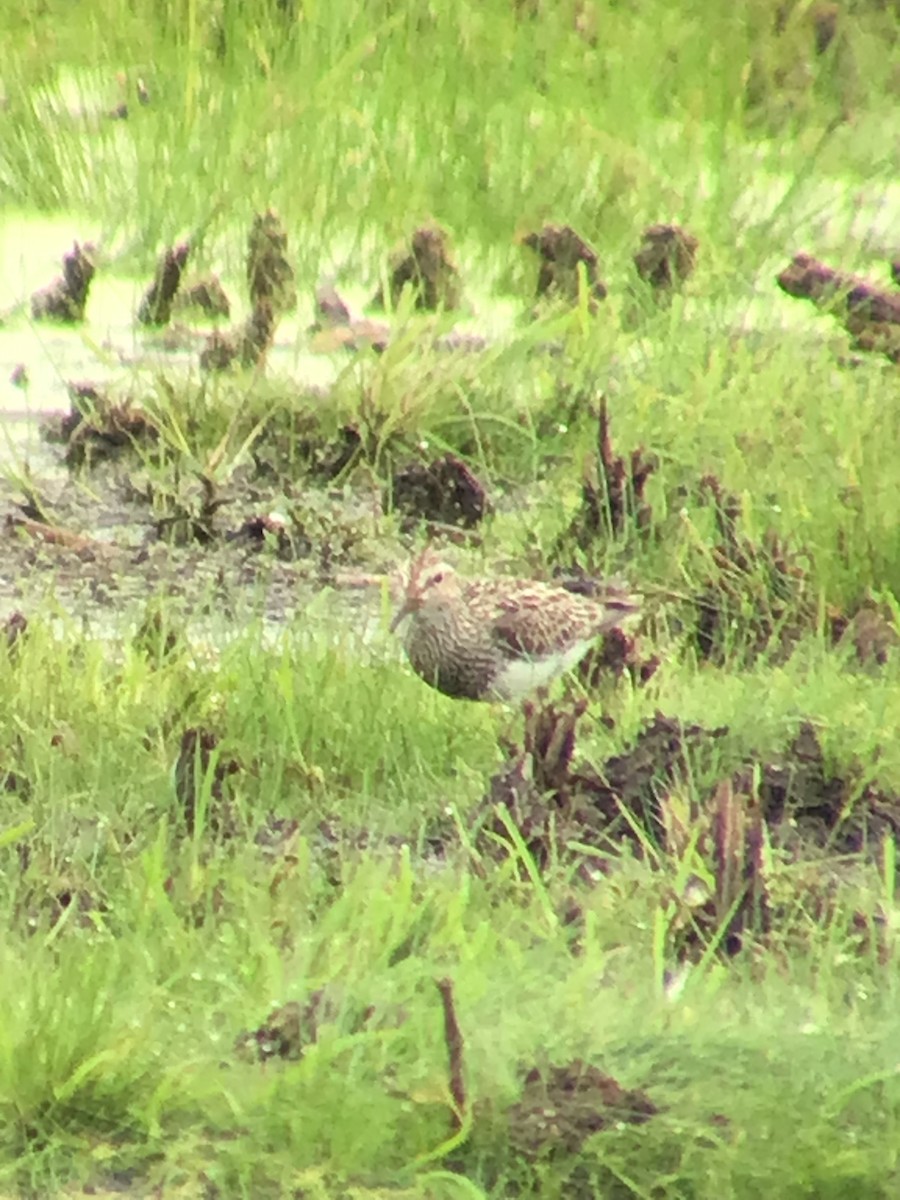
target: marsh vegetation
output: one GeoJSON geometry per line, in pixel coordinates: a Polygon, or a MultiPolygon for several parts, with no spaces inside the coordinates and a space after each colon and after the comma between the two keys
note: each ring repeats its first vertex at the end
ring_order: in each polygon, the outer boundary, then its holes
{"type": "Polygon", "coordinates": [[[3,526],[0,572],[0,1196],[412,1197],[894,1197],[900,1188],[896,836],[900,826],[897,260],[898,18],[891,3],[697,3],[508,0],[124,4],[28,0],[0,18],[0,399],[3,526]],[[429,539],[468,574],[518,573],[590,592],[596,576],[622,578],[646,597],[638,629],[609,635],[547,702],[524,710],[450,700],[421,683],[388,636],[390,588],[347,583],[385,578],[429,539]]]}

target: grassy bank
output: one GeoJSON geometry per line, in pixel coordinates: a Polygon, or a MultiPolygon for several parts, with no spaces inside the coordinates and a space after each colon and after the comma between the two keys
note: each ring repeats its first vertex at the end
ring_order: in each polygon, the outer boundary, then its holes
{"type": "MultiPolygon", "coordinates": [[[[894,869],[887,847],[871,846],[872,861],[822,850],[807,864],[776,850],[767,875],[780,916],[770,936],[751,934],[736,959],[703,956],[687,974],[677,965],[691,921],[680,901],[689,876],[715,869],[700,847],[613,858],[610,876],[587,888],[566,861],[537,874],[511,841],[497,862],[469,823],[498,757],[491,714],[431,694],[401,668],[368,661],[350,638],[316,654],[291,633],[268,649],[251,629],[210,666],[189,651],[160,663],[129,647],[121,655],[71,634],[61,642],[33,622],[14,665],[0,664],[7,751],[2,907],[5,915],[0,1099],[5,1115],[1,1176],[8,1194],[74,1194],[81,1185],[161,1186],[164,1194],[285,1195],[504,1195],[536,1171],[540,1196],[581,1183],[614,1195],[745,1196],[767,1187],[783,1195],[890,1195],[897,1109],[894,869]],[[507,1117],[529,1065],[595,1062],[624,1088],[639,1089],[659,1111],[643,1125],[631,1125],[624,1109],[577,1154],[563,1154],[550,1137],[530,1155],[525,1117],[507,1117]],[[453,1150],[447,1050],[436,978],[452,977],[462,1037],[471,1139],[453,1150]],[[220,739],[205,770],[198,764],[194,831],[186,829],[186,790],[173,767],[185,726],[214,729],[220,739]],[[301,1009],[296,1032],[280,1043],[277,1009],[295,1002],[301,1009]],[[444,1160],[469,1180],[436,1173],[444,1160]]],[[[897,675],[848,677],[833,654],[809,645],[786,668],[733,675],[672,670],[653,695],[618,694],[606,706],[619,720],[617,732],[585,730],[582,750],[593,762],[628,745],[634,729],[657,708],[732,728],[714,763],[698,758],[680,797],[701,799],[732,757],[782,749],[799,712],[818,722],[835,772],[857,751],[869,762],[897,721],[897,675]]],[[[897,779],[900,764],[889,759],[881,774],[897,779]]]]}

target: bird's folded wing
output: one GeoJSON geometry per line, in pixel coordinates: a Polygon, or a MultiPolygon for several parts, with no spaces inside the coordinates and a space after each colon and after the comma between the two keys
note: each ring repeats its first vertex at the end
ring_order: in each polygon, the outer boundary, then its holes
{"type": "Polygon", "coordinates": [[[557,650],[560,643],[565,643],[572,633],[565,621],[551,620],[548,613],[541,611],[540,607],[511,600],[505,600],[498,603],[491,627],[492,638],[498,650],[511,660],[527,660],[545,657],[557,650]]]}

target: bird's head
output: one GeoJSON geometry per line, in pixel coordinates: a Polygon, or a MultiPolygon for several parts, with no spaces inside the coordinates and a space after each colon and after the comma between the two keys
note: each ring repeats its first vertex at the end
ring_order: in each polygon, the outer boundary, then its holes
{"type": "Polygon", "coordinates": [[[429,549],[425,549],[411,564],[402,596],[401,605],[393,619],[390,629],[393,633],[407,617],[419,611],[427,604],[451,597],[458,592],[459,582],[455,568],[429,549]]]}

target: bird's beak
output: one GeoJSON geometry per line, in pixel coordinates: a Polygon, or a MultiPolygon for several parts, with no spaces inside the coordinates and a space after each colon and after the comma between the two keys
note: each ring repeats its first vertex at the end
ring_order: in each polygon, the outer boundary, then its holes
{"type": "Polygon", "coordinates": [[[401,624],[412,612],[412,606],[407,599],[398,610],[391,622],[390,627],[390,633],[394,634],[401,624]]]}

